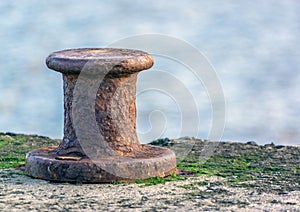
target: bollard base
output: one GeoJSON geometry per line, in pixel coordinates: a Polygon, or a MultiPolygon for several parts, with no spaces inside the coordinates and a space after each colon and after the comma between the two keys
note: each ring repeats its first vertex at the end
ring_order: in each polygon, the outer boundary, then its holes
{"type": "Polygon", "coordinates": [[[59,156],[54,151],[56,147],[43,148],[34,150],[28,153],[26,157],[25,173],[29,176],[36,178],[52,181],[63,182],[101,183],[108,183],[118,181],[133,181],[137,179],[144,179],[157,176],[162,177],[168,176],[176,171],[176,160],[175,153],[166,148],[149,145],[145,145],[145,155],[150,155],[146,152],[157,152],[154,157],[143,157],[143,156],[135,158],[124,157],[116,158],[102,158],[98,160],[91,160],[87,157],[59,156]]]}

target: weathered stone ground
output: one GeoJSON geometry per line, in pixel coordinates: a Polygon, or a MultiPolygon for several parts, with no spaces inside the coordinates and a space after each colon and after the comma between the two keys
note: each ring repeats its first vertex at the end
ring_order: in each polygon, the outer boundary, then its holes
{"type": "Polygon", "coordinates": [[[188,138],[175,140],[159,140],[155,145],[163,145],[171,148],[177,152],[179,162],[178,167],[182,170],[177,177],[172,176],[171,181],[164,182],[160,179],[135,183],[97,184],[81,184],[55,183],[30,178],[24,175],[21,170],[0,168],[0,211],[89,211],[93,210],[108,211],[220,211],[300,211],[300,147],[276,146],[272,144],[261,146],[257,145],[253,142],[243,143],[221,142],[210,142],[188,138]]]}
{"type": "Polygon", "coordinates": [[[224,179],[216,177],[195,177],[182,181],[168,182],[162,185],[144,186],[137,184],[65,184],[50,183],[42,180],[37,180],[6,170],[1,170],[2,177],[0,203],[1,211],[9,211],[13,210],[18,211],[73,211],[84,210],[89,211],[93,210],[112,211],[151,211],[178,210],[211,211],[215,210],[230,211],[273,211],[286,210],[295,211],[300,210],[299,197],[300,199],[300,191],[298,190],[282,193],[263,191],[253,188],[235,187],[228,185],[224,179]]]}

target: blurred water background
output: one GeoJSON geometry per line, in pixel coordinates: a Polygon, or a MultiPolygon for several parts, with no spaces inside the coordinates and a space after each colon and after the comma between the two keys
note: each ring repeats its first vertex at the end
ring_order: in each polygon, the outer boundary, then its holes
{"type": "MultiPolygon", "coordinates": [[[[62,78],[60,74],[49,70],[45,65],[45,58],[53,51],[69,48],[88,47],[104,47],[115,41],[126,37],[140,34],[155,33],[173,36],[188,42],[201,51],[208,59],[215,69],[222,84],[226,102],[226,121],[222,140],[245,141],[253,140],[261,144],[270,143],[292,145],[300,143],[300,133],[298,129],[300,125],[300,71],[300,2],[296,0],[238,1],[182,1],[178,0],[168,1],[111,1],[105,0],[67,1],[55,0],[49,1],[29,0],[11,1],[0,1],[0,72],[0,131],[46,135],[55,138],[61,138],[63,129],[63,111],[62,78]]],[[[193,79],[184,74],[186,86],[195,95],[199,111],[200,129],[198,133],[178,132],[180,128],[180,112],[173,100],[159,93],[151,92],[139,94],[137,101],[138,111],[137,128],[141,142],[145,143],[158,137],[197,136],[204,139],[208,137],[211,121],[211,106],[205,90],[201,84],[193,84],[193,79]],[[158,129],[151,131],[151,124],[158,129]]],[[[163,58],[155,58],[157,66],[152,69],[165,69],[176,74],[186,71],[184,67],[173,65],[163,58]]],[[[158,76],[152,77],[145,72],[139,75],[138,86],[158,80],[158,76]]]]}

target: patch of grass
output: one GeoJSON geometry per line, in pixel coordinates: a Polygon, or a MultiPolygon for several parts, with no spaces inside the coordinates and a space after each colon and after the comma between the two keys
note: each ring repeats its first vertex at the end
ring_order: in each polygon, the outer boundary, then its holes
{"type": "Polygon", "coordinates": [[[0,139],[0,148],[1,148],[10,144],[11,140],[10,142],[10,139],[0,139]]]}
{"type": "Polygon", "coordinates": [[[15,157],[17,156],[3,156],[5,157],[1,157],[0,162],[0,167],[3,168],[14,168],[18,166],[19,165],[25,164],[25,156],[15,157]]]}
{"type": "Polygon", "coordinates": [[[182,170],[194,172],[196,176],[202,175],[213,176],[218,176],[228,178],[235,178],[239,180],[253,180],[257,177],[252,173],[263,170],[261,169],[263,168],[251,166],[252,163],[256,161],[254,158],[250,158],[242,156],[213,156],[203,163],[199,163],[196,158],[189,158],[183,161],[178,164],[178,168],[182,169],[182,170]]]}
{"type": "MultiPolygon", "coordinates": [[[[299,168],[293,164],[286,163],[285,161],[275,162],[273,161],[272,156],[267,157],[259,151],[255,152],[247,153],[240,152],[240,154],[230,155],[229,154],[223,155],[216,155],[211,157],[205,161],[201,161],[194,155],[190,155],[179,163],[178,164],[178,168],[182,170],[194,173],[194,176],[199,176],[203,175],[208,176],[219,176],[226,179],[225,183],[229,186],[251,188],[263,188],[265,191],[280,192],[287,190],[299,189],[299,168]],[[276,191],[276,187],[273,188],[271,185],[281,185],[280,189],[276,191]],[[288,181],[290,183],[284,183],[288,181]]],[[[193,189],[191,185],[189,189],[193,189]]]]}
{"type": "Polygon", "coordinates": [[[209,184],[207,181],[200,181],[202,182],[197,182],[197,185],[200,186],[205,186],[209,184]]]}
{"type": "Polygon", "coordinates": [[[59,144],[59,140],[50,139],[50,138],[42,136],[33,135],[29,135],[10,133],[0,133],[0,169],[3,168],[15,168],[20,165],[25,164],[25,158],[26,154],[30,151],[38,148],[50,146],[54,146],[59,144]]]}
{"type": "MultiPolygon", "coordinates": [[[[213,156],[204,161],[199,160],[205,141],[196,141],[191,152],[182,160],[176,165],[180,171],[178,175],[174,174],[164,178],[160,177],[156,177],[143,180],[138,180],[134,181],[142,186],[148,186],[167,183],[165,182],[183,180],[191,176],[217,176],[226,178],[226,183],[231,186],[252,188],[253,187],[261,189],[272,189],[272,185],[280,185],[280,192],[290,191],[291,190],[300,189],[300,177],[299,157],[300,153],[298,148],[294,147],[285,148],[278,148],[274,145],[268,145],[262,146],[221,142],[219,143],[218,152],[213,156]]],[[[0,133],[0,168],[14,168],[25,163],[25,155],[30,151],[38,148],[58,145],[60,141],[41,136],[33,135],[28,135],[9,133],[0,133]]],[[[165,146],[172,146],[167,138],[157,140],[151,143],[152,145],[165,146]]],[[[192,189],[198,186],[213,186],[205,181],[190,185],[186,185],[185,188],[192,189]]],[[[117,184],[122,182],[114,182],[117,184]]]]}
{"type": "Polygon", "coordinates": [[[167,182],[174,181],[183,180],[187,178],[174,174],[169,175],[171,176],[165,177],[154,177],[142,180],[135,180],[135,183],[142,184],[142,186],[150,186],[159,184],[163,184],[167,182]]]}
{"type": "Polygon", "coordinates": [[[127,182],[123,182],[116,180],[118,181],[113,181],[112,184],[118,185],[126,183],[127,182]]]}
{"type": "Polygon", "coordinates": [[[299,172],[299,168],[295,167],[293,167],[292,170],[293,173],[296,174],[299,172]]]}
{"type": "Polygon", "coordinates": [[[188,158],[184,160],[178,164],[178,168],[187,171],[193,172],[195,176],[205,175],[208,176],[218,176],[223,177],[228,179],[229,184],[237,186],[246,187],[251,187],[254,185],[248,184],[243,182],[257,179],[261,174],[261,172],[272,172],[279,169],[278,167],[268,167],[264,168],[251,165],[254,163],[256,163],[258,158],[253,157],[241,156],[213,156],[203,163],[199,163],[197,158],[188,158]]]}

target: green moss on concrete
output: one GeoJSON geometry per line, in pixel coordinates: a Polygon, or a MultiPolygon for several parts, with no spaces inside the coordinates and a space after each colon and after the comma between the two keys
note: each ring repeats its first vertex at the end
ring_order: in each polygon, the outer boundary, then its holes
{"type": "Polygon", "coordinates": [[[252,180],[257,177],[252,173],[262,171],[263,168],[259,167],[254,167],[250,164],[255,163],[257,158],[252,157],[250,158],[243,156],[229,156],[225,157],[219,156],[211,156],[206,162],[202,164],[195,158],[189,158],[184,160],[178,164],[178,168],[187,171],[193,172],[195,176],[204,175],[210,176],[231,177],[236,177],[240,179],[247,180],[252,180]]]}
{"type": "MultiPolygon", "coordinates": [[[[300,148],[291,146],[277,146],[272,143],[261,146],[256,144],[255,142],[241,143],[229,142],[218,142],[215,146],[214,154],[205,161],[200,160],[199,157],[202,153],[203,147],[206,145],[212,144],[212,142],[194,139],[195,143],[189,154],[178,163],[177,166],[181,173],[188,173],[187,177],[194,176],[204,176],[208,177],[213,176],[217,176],[225,179],[225,184],[236,187],[255,188],[261,191],[266,191],[271,190],[278,193],[282,193],[293,190],[300,190],[300,148]]],[[[150,144],[168,147],[172,148],[173,146],[185,144],[186,139],[176,140],[160,139],[150,144]]],[[[187,189],[193,190],[202,185],[194,184],[188,184],[184,186],[187,189]]],[[[203,184],[204,186],[206,182],[204,180],[203,184]]]]}
{"type": "Polygon", "coordinates": [[[167,182],[182,180],[187,179],[184,177],[179,175],[173,174],[169,175],[171,176],[165,177],[154,177],[143,180],[135,180],[135,183],[142,184],[142,186],[150,186],[159,184],[163,184],[167,182]]]}
{"type": "MultiPolygon", "coordinates": [[[[276,146],[272,144],[261,146],[255,144],[222,142],[218,142],[214,154],[205,161],[201,161],[199,158],[204,145],[209,141],[195,140],[195,144],[189,154],[177,164],[179,171],[177,175],[173,174],[166,178],[156,177],[143,180],[134,181],[142,186],[148,186],[165,183],[171,181],[183,180],[189,177],[196,176],[217,176],[223,178],[228,185],[232,186],[258,189],[259,191],[271,189],[279,193],[294,190],[300,190],[300,147],[294,147],[276,146]]],[[[47,137],[32,135],[28,135],[9,133],[0,133],[0,168],[14,168],[25,163],[25,159],[26,153],[34,149],[50,146],[55,146],[59,144],[60,140],[54,140],[47,137]]],[[[170,144],[169,139],[160,139],[151,143],[154,144],[171,148],[175,145],[174,140],[170,144]]],[[[183,186],[184,188],[194,190],[200,186],[208,186],[206,181],[183,186]]],[[[181,144],[185,140],[176,140],[181,144]]]]}
{"type": "Polygon", "coordinates": [[[20,165],[25,164],[25,159],[26,153],[34,149],[35,149],[48,146],[54,146],[59,144],[59,140],[54,140],[47,137],[34,135],[29,135],[10,133],[0,133],[0,169],[3,168],[15,168],[20,165]]]}

